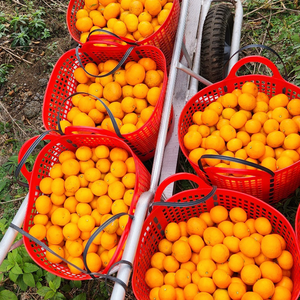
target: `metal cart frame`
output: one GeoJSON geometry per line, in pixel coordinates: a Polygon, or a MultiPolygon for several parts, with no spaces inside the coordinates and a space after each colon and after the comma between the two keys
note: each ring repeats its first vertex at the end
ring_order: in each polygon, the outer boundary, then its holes
{"type": "MultiPolygon", "coordinates": [[[[209,9],[211,5],[212,0],[182,0],[181,5],[181,10],[170,69],[168,83],[158,139],[152,168],[150,189],[141,195],[136,207],[135,214],[127,240],[122,259],[131,263],[133,263],[140,236],[143,223],[148,211],[149,205],[153,199],[156,190],[159,183],[172,174],[176,173],[177,162],[179,150],[179,146],[177,134],[177,126],[180,113],[186,102],[189,99],[198,92],[198,85],[199,81],[206,85],[213,84],[199,75],[200,68],[201,48],[202,31],[204,22],[209,9]],[[174,121],[173,122],[174,130],[167,145],[166,144],[170,115],[173,104],[174,121]],[[185,56],[181,60],[181,53],[185,56]],[[179,69],[184,72],[178,72],[179,69]]],[[[241,0],[233,0],[235,5],[235,12],[231,46],[230,56],[234,54],[240,47],[241,30],[243,17],[243,10],[241,0]]],[[[13,244],[18,232],[9,227],[0,243],[0,266],[8,252],[22,244],[22,240],[13,244]]],[[[117,271],[117,278],[121,280],[127,285],[129,281],[132,269],[130,265],[122,262],[117,269],[111,272],[117,271]]],[[[12,222],[21,228],[25,217],[28,200],[28,194],[23,201],[12,222]]],[[[110,299],[117,300],[125,299],[125,291],[122,285],[115,283],[110,299]]],[[[163,192],[167,199],[173,194],[173,186],[171,185],[163,192]]],[[[238,61],[238,55],[236,55],[229,61],[228,70],[238,61]]]]}

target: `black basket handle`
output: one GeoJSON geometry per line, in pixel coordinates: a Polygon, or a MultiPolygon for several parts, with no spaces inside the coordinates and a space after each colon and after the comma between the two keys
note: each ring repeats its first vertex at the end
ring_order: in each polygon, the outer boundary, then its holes
{"type": "Polygon", "coordinates": [[[43,139],[44,137],[48,135],[48,139],[52,139],[58,138],[53,135],[49,135],[49,133],[54,132],[59,132],[55,130],[48,130],[44,132],[41,135],[36,138],[34,142],[32,142],[32,143],[26,151],[19,163],[15,171],[14,175],[18,184],[24,187],[28,188],[29,186],[29,184],[23,182],[18,179],[20,172],[23,166],[25,165],[26,161],[30,155],[38,145],[43,139]]]}
{"type": "Polygon", "coordinates": [[[217,189],[217,187],[206,184],[201,178],[193,174],[187,173],[177,173],[173,175],[164,180],[157,189],[154,199],[153,203],[150,204],[149,210],[151,211],[153,206],[179,207],[186,207],[195,206],[199,204],[203,203],[213,196],[215,193],[217,189]],[[168,185],[179,180],[189,180],[194,182],[198,184],[198,189],[211,187],[211,191],[205,196],[202,198],[195,201],[183,202],[167,202],[161,201],[161,197],[164,190],[168,185]]]}
{"type": "MultiPolygon", "coordinates": [[[[205,173],[206,175],[206,172],[202,164],[202,159],[206,159],[204,158],[211,159],[216,159],[225,160],[238,163],[256,168],[266,173],[270,176],[273,177],[275,176],[274,172],[267,168],[263,166],[241,159],[238,158],[221,155],[207,154],[205,154],[201,156],[201,157],[198,161],[198,165],[201,171],[205,173]]],[[[227,172],[227,168],[225,172],[221,171],[225,168],[218,168],[219,171],[220,169],[220,173],[225,173],[227,172]]],[[[251,172],[251,170],[247,170],[247,174],[253,173],[251,172]]],[[[230,169],[232,172],[233,174],[235,169],[230,169]]]]}
{"type": "Polygon", "coordinates": [[[124,138],[121,134],[119,128],[115,119],[112,113],[106,104],[99,98],[87,92],[76,92],[66,97],[68,98],[65,98],[59,108],[59,110],[57,116],[57,122],[58,130],[61,135],[64,135],[60,123],[60,115],[61,111],[64,106],[65,102],[74,96],[80,94],[84,95],[88,95],[94,98],[100,102],[105,108],[112,122],[115,132],[119,138],[124,139],[124,138]]]}
{"type": "Polygon", "coordinates": [[[237,54],[240,52],[242,52],[244,50],[254,48],[262,48],[270,51],[276,55],[278,57],[282,64],[283,65],[285,74],[284,75],[283,77],[286,81],[288,77],[288,75],[287,70],[285,64],[282,59],[281,57],[275,50],[268,46],[260,44],[250,44],[241,48],[234,53],[227,61],[224,66],[224,73],[225,71],[226,67],[231,59],[232,58],[237,54]]]}
{"type": "MultiPolygon", "coordinates": [[[[125,62],[130,55],[130,54],[135,47],[139,45],[135,43],[125,40],[124,40],[115,34],[105,30],[101,29],[95,29],[95,30],[89,33],[88,38],[89,39],[91,34],[97,32],[103,32],[108,34],[118,39],[127,43],[133,46],[129,47],[122,58],[119,62],[112,70],[105,74],[101,75],[94,75],[88,72],[83,65],[80,57],[79,50],[79,49],[83,47],[84,46],[78,45],[75,49],[75,54],[80,66],[81,67],[82,67],[86,74],[87,74],[95,78],[102,78],[110,75],[115,73],[125,62]]],[[[99,43],[99,39],[98,37],[98,41],[99,43]]]]}
{"type": "MultiPolygon", "coordinates": [[[[127,289],[127,285],[122,281],[121,280],[109,275],[109,272],[106,274],[97,273],[92,273],[87,266],[86,257],[89,248],[96,236],[107,226],[115,220],[124,215],[128,215],[127,213],[120,213],[115,215],[106,221],[98,228],[97,229],[88,240],[83,253],[83,260],[86,271],[75,265],[66,259],[62,257],[55,252],[44,243],[33,236],[19,227],[12,223],[11,222],[9,226],[24,236],[33,241],[37,244],[57,257],[67,264],[68,264],[85,274],[88,274],[92,279],[96,279],[95,275],[96,276],[101,277],[99,278],[106,277],[120,284],[125,290],[127,289]]],[[[110,269],[109,271],[116,265],[117,264],[113,264],[110,269]]],[[[129,215],[132,219],[133,215],[129,215]]]]}

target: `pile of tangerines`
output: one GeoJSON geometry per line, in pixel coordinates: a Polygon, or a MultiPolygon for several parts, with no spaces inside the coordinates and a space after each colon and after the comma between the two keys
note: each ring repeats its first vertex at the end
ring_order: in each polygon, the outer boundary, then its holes
{"type": "Polygon", "coordinates": [[[100,98],[107,106],[115,118],[117,125],[120,130],[121,134],[127,134],[135,131],[144,125],[150,118],[160,97],[164,76],[164,72],[158,70],[155,61],[150,58],[142,58],[137,62],[131,61],[125,64],[124,68],[120,68],[114,74],[99,78],[93,76],[105,75],[119,64],[116,60],[110,60],[97,64],[91,62],[85,65],[85,69],[88,73],[87,74],[81,66],[74,70],[74,77],[78,84],[76,88],[76,92],[86,92],[94,96],[79,94],[72,97],[73,106],[67,115],[67,119],[60,122],[63,132],[66,127],[71,125],[80,126],[96,127],[108,130],[114,132],[113,124],[107,113],[107,111],[103,104],[92,96],[100,98]]]}
{"type": "Polygon", "coordinates": [[[208,212],[201,213],[199,217],[192,217],[186,221],[169,223],[165,229],[165,238],[158,243],[158,251],[151,256],[151,267],[146,271],[145,282],[150,288],[149,299],[154,300],[211,300],[215,299],[230,300],[261,300],[265,299],[280,300],[290,300],[293,287],[293,282],[290,277],[293,264],[293,256],[286,248],[286,242],[281,235],[273,233],[270,221],[266,217],[248,218],[246,213],[242,208],[234,207],[229,211],[222,206],[215,206],[208,212]]]}
{"type": "MultiPolygon", "coordinates": [[[[32,220],[34,224],[28,232],[39,240],[46,240],[51,250],[80,268],[85,269],[82,255],[89,238],[102,224],[116,214],[128,212],[133,198],[136,179],[134,158],[125,150],[117,147],[110,149],[103,144],[95,148],[81,146],[74,152],[67,150],[59,154],[59,161],[50,169],[49,176],[42,179],[39,185],[40,190],[43,194],[36,199],[35,206],[37,213],[32,220]]],[[[106,228],[97,235],[90,246],[86,257],[87,265],[91,272],[97,272],[106,267],[116,250],[120,238],[128,222],[128,215],[124,215],[110,223],[106,228]]],[[[60,263],[61,259],[48,251],[46,251],[46,258],[53,263],[60,263]]],[[[82,273],[72,265],[68,265],[72,273],[77,274],[82,273]]],[[[118,257],[120,259],[123,249],[118,257]]]]}
{"type": "MultiPolygon", "coordinates": [[[[91,32],[97,29],[103,29],[111,32],[121,37],[124,37],[136,41],[140,41],[151,35],[158,30],[165,21],[170,13],[173,4],[173,0],[92,0],[85,0],[85,6],[76,13],[76,20],[75,27],[81,32],[80,39],[80,43],[85,43],[88,36],[91,32]]],[[[95,32],[94,34],[99,34],[99,32],[95,32]]]]}
{"type": "MultiPolygon", "coordinates": [[[[290,99],[284,94],[279,94],[275,95],[270,98],[267,94],[258,91],[258,87],[252,82],[247,82],[243,84],[241,89],[236,89],[219,97],[216,101],[211,103],[202,111],[195,112],[192,117],[193,123],[184,137],[184,145],[189,152],[189,157],[192,162],[196,164],[203,154],[220,154],[227,156],[234,157],[261,165],[273,171],[279,170],[288,167],[300,159],[300,99],[290,99]]],[[[227,168],[250,169],[256,169],[239,163],[216,159],[202,159],[202,164],[205,165],[227,168]]]]}

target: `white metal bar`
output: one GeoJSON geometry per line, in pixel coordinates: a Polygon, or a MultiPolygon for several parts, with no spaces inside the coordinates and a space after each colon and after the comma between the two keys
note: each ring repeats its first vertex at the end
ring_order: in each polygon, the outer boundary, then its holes
{"type": "MultiPolygon", "coordinates": [[[[201,0],[201,10],[198,27],[197,45],[195,53],[193,67],[192,71],[197,74],[201,73],[200,72],[201,49],[202,36],[204,23],[208,12],[211,5],[212,0],[201,0]]],[[[188,100],[198,92],[198,89],[199,81],[193,77],[190,82],[189,95],[188,100]]]]}
{"type": "Polygon", "coordinates": [[[177,73],[177,66],[180,59],[181,49],[182,44],[184,36],[184,32],[187,15],[189,0],[183,0],[181,6],[181,13],[177,31],[172,59],[170,68],[168,85],[166,93],[164,107],[161,119],[161,123],[156,148],[153,165],[152,172],[150,190],[155,192],[158,184],[159,180],[166,141],[166,139],[172,104],[174,90],[175,88],[177,73]]]}
{"type": "MultiPolygon", "coordinates": [[[[232,38],[231,45],[230,57],[237,51],[239,50],[240,46],[241,33],[243,18],[243,9],[242,4],[240,0],[236,0],[234,21],[232,38]]],[[[230,71],[233,66],[238,60],[239,54],[238,56],[238,52],[229,62],[228,67],[228,72],[230,71]]]]}
{"type": "Polygon", "coordinates": [[[191,76],[207,86],[212,85],[212,82],[209,81],[200,75],[196,73],[190,69],[186,67],[180,63],[179,63],[177,68],[181,70],[191,76]]]}
{"type": "MultiPolygon", "coordinates": [[[[148,207],[153,197],[157,187],[160,174],[164,150],[168,128],[169,121],[176,78],[177,74],[177,70],[176,66],[180,58],[181,48],[182,44],[189,0],[183,0],[181,6],[181,12],[179,20],[170,69],[168,83],[163,111],[161,121],[156,150],[155,153],[151,181],[150,190],[142,194],[139,199],[135,212],[135,216],[131,225],[131,229],[127,239],[126,245],[121,259],[133,262],[145,217],[147,213],[148,207]]],[[[131,273],[131,268],[126,264],[121,264],[116,278],[118,278],[127,284],[131,273]]],[[[111,299],[116,300],[122,300],[125,296],[125,292],[122,286],[115,282],[115,284],[112,292],[111,299]]]]}
{"type": "MultiPolygon", "coordinates": [[[[5,233],[5,234],[0,243],[0,265],[1,265],[12,245],[18,233],[18,232],[13,229],[9,227],[5,233]]],[[[28,194],[27,194],[21,205],[14,218],[13,219],[12,223],[20,227],[22,226],[25,217],[28,201],[28,194]]]]}

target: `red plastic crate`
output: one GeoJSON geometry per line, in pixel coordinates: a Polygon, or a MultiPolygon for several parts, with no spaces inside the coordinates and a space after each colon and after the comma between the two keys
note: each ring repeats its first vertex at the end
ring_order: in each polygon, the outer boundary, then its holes
{"type": "Polygon", "coordinates": [[[184,191],[174,195],[166,201],[169,202],[182,203],[191,202],[191,205],[187,207],[174,207],[156,206],[147,217],[145,221],[141,232],[139,244],[136,253],[132,278],[132,285],[135,296],[139,300],[148,300],[150,289],[145,282],[144,278],[146,272],[151,266],[150,260],[153,254],[158,251],[158,244],[160,240],[164,238],[164,230],[168,223],[175,222],[186,221],[192,217],[197,217],[203,212],[207,212],[216,205],[224,206],[228,210],[234,207],[238,207],[242,208],[246,211],[248,218],[252,218],[265,217],[271,222],[274,233],[278,233],[285,239],[288,251],[290,251],[294,260],[294,265],[291,272],[291,278],[294,284],[294,288],[292,294],[292,300],[297,300],[300,293],[300,282],[299,278],[300,266],[299,248],[293,228],[287,219],[281,213],[271,206],[264,202],[252,196],[239,192],[221,188],[217,188],[215,194],[203,203],[195,205],[194,203],[205,196],[212,191],[212,186],[208,185],[195,175],[186,173],[179,173],[164,180],[158,188],[154,199],[154,203],[160,201],[164,189],[170,184],[178,180],[188,180],[193,181],[198,184],[198,188],[184,191]]]}

